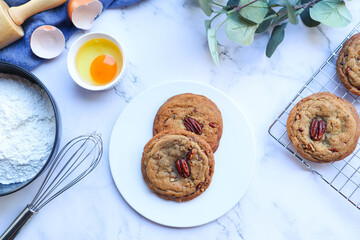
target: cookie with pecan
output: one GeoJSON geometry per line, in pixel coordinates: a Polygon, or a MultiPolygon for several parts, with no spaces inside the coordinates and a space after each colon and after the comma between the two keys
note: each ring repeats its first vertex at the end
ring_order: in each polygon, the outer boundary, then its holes
{"type": "Polygon", "coordinates": [[[202,194],[210,185],[214,171],[214,157],[211,148],[207,142],[196,134],[185,130],[176,130],[172,129],[163,131],[153,137],[146,145],[143,152],[141,164],[141,169],[143,178],[150,189],[161,198],[181,202],[188,201],[202,194]]]}
{"type": "Polygon", "coordinates": [[[337,68],[337,73],[341,81],[348,90],[357,95],[360,95],[360,33],[359,33],[352,36],[344,45],[338,56],[336,70],[337,68]]]}
{"type": "Polygon", "coordinates": [[[206,97],[206,96],[189,93],[185,93],[174,96],[168,99],[159,109],[155,117],[153,125],[153,136],[164,130],[173,129],[181,129],[190,131],[198,135],[207,141],[210,145],[214,153],[217,149],[222,135],[223,127],[222,115],[216,104],[206,97]]]}
{"type": "Polygon", "coordinates": [[[311,95],[299,101],[291,111],[287,120],[287,131],[290,139],[299,154],[308,160],[316,162],[331,162],[343,159],[353,152],[356,148],[360,133],[360,122],[358,114],[353,105],[347,101],[328,92],[323,92],[311,95]]]}

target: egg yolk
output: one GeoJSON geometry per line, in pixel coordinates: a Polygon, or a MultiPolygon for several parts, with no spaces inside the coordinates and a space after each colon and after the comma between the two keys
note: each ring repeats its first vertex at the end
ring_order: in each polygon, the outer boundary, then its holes
{"type": "Polygon", "coordinates": [[[93,60],[90,67],[90,72],[92,79],[96,82],[100,84],[106,84],[112,81],[115,76],[117,72],[117,65],[115,60],[112,56],[108,55],[100,55],[93,60]]]}

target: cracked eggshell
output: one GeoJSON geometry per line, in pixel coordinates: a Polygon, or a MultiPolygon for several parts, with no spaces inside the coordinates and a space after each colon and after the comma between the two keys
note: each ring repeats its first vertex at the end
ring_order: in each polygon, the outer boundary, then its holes
{"type": "Polygon", "coordinates": [[[33,53],[39,57],[49,59],[56,57],[61,54],[64,49],[65,45],[65,38],[62,32],[57,28],[53,26],[49,25],[43,25],[34,30],[31,36],[30,41],[30,46],[33,53]]]}
{"type": "Polygon", "coordinates": [[[69,16],[74,25],[78,28],[82,29],[87,30],[91,28],[95,19],[102,11],[103,7],[102,3],[98,0],[70,0],[67,7],[68,13],[69,16]]]}

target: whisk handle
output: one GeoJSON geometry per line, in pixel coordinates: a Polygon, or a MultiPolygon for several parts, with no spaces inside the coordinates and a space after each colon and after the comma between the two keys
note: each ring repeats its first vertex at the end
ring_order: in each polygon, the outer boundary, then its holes
{"type": "Polygon", "coordinates": [[[36,212],[30,209],[28,205],[14,221],[0,238],[0,240],[13,240],[20,231],[22,228],[30,219],[36,212]]]}

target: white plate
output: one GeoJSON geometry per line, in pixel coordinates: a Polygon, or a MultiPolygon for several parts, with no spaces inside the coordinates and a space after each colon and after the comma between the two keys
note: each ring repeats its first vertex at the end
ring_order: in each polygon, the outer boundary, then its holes
{"type": "Polygon", "coordinates": [[[123,111],[114,126],[110,140],[109,155],[110,167],[115,184],[125,200],[133,209],[146,218],[160,224],[175,227],[189,227],[201,225],[217,219],[231,209],[243,196],[251,181],[255,164],[255,148],[253,134],[246,118],[237,105],[223,93],[211,86],[195,82],[183,82],[171,82],[153,87],[143,92],[133,99],[123,111]],[[179,203],[161,199],[151,192],[142,178],[141,167],[141,159],[144,145],[152,138],[152,126],[155,115],[160,106],[169,98],[177,94],[189,92],[206,96],[216,103],[222,113],[223,121],[223,135],[218,149],[215,154],[215,167],[212,181],[208,189],[200,196],[190,201],[179,203]]]}

